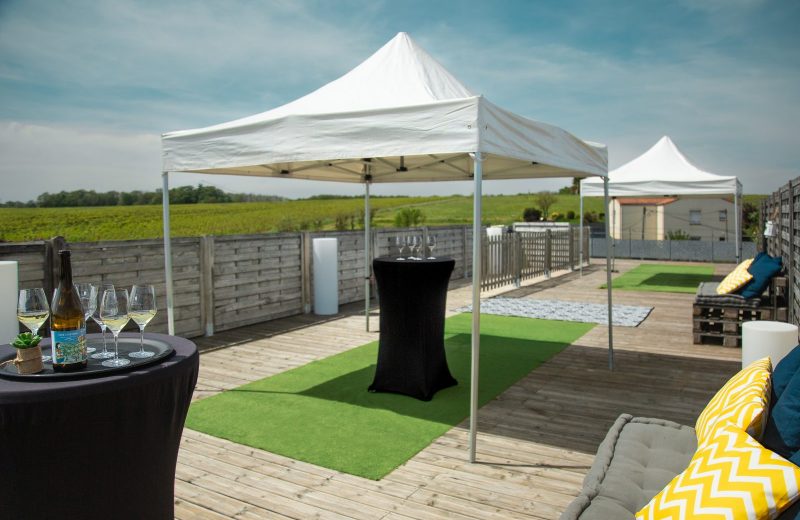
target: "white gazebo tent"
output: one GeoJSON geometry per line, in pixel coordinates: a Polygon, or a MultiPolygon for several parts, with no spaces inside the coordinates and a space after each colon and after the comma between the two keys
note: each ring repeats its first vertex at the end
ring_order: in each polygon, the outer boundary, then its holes
{"type": "MultiPolygon", "coordinates": [[[[741,260],[741,205],[742,187],[736,176],[721,176],[701,170],[690,163],[668,136],[663,136],[659,141],[643,154],[609,173],[607,180],[608,190],[607,197],[677,196],[692,197],[715,195],[732,195],[734,202],[736,244],[735,248],[737,263],[741,260]]],[[[601,179],[587,178],[580,182],[580,222],[583,223],[583,196],[603,196],[605,186],[601,179]]]]}
{"type": "MultiPolygon", "coordinates": [[[[210,127],[167,133],[162,136],[164,236],[169,332],[174,333],[168,187],[168,172],[181,172],[287,178],[358,183],[365,185],[365,241],[369,242],[369,188],[372,183],[469,180],[474,182],[473,253],[473,302],[470,440],[470,460],[475,461],[480,337],[480,281],[481,196],[483,179],[518,179],[544,177],[607,177],[607,147],[585,142],[559,128],[527,119],[500,108],[481,96],[473,94],[406,34],[400,33],[377,52],[342,77],[301,98],[267,112],[210,127]]],[[[368,317],[370,260],[369,248],[365,247],[366,309],[368,317]]],[[[609,324],[609,365],[613,363],[612,329],[609,324]]],[[[611,325],[611,287],[608,283],[608,312],[611,325]]]]}

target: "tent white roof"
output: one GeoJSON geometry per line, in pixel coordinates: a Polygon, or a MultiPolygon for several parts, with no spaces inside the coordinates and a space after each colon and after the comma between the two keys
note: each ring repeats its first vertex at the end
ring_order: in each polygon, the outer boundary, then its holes
{"type": "Polygon", "coordinates": [[[405,33],[400,33],[368,59],[340,78],[299,99],[263,113],[204,128],[166,133],[162,137],[163,171],[179,171],[351,182],[365,182],[365,159],[370,159],[371,183],[464,180],[472,179],[473,162],[468,153],[484,153],[483,179],[607,175],[607,151],[604,145],[585,142],[557,127],[527,119],[500,108],[481,96],[472,93],[405,33]]]}
{"type": "MultiPolygon", "coordinates": [[[[168,172],[191,172],[365,183],[365,216],[369,214],[369,183],[464,180],[474,181],[472,273],[481,273],[481,187],[483,179],[608,176],[606,146],[586,142],[557,127],[533,121],[502,109],[470,91],[404,33],[400,33],[377,52],[346,75],[297,100],[264,113],[205,128],[168,133],[162,136],[165,262],[169,331],[174,334],[168,172]]],[[[470,399],[470,460],[474,462],[476,450],[480,330],[480,283],[473,282],[472,355],[470,399]]],[[[610,261],[607,254],[608,321],[612,324],[610,261]]],[[[369,276],[365,277],[367,329],[369,317],[369,276]]],[[[613,366],[612,327],[609,327],[609,367],[613,366]]],[[[370,248],[365,248],[365,273],[369,273],[370,248]]],[[[365,243],[369,243],[369,218],[365,218],[365,243]]]]}
{"type": "MultiPolygon", "coordinates": [[[[638,157],[609,173],[609,195],[618,197],[633,196],[690,195],[716,195],[723,194],[736,195],[741,192],[741,186],[736,176],[721,176],[701,170],[690,163],[668,136],[664,136],[654,146],[638,157]]],[[[582,196],[603,196],[603,181],[599,179],[585,179],[581,181],[582,196]]]]}

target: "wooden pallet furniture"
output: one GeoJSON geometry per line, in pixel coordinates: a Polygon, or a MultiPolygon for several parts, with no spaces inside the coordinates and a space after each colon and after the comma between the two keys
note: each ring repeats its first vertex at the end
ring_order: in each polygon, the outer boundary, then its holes
{"type": "Polygon", "coordinates": [[[716,345],[736,348],[741,347],[742,324],[747,321],[762,320],[788,322],[787,297],[787,278],[783,276],[775,276],[770,283],[768,294],[762,297],[761,303],[758,307],[752,308],[733,305],[717,304],[702,304],[694,303],[693,308],[693,344],[716,345]]]}

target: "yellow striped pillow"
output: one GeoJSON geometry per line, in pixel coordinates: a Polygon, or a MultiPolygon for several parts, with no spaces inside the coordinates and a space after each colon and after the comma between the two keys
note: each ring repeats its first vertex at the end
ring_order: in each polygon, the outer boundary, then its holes
{"type": "Polygon", "coordinates": [[[766,421],[766,417],[770,398],[772,367],[770,357],[765,357],[752,363],[732,377],[716,394],[709,402],[697,420],[695,428],[699,446],[703,444],[714,436],[716,430],[728,423],[732,423],[744,430],[757,439],[761,438],[766,421]]]}
{"type": "Polygon", "coordinates": [[[716,290],[717,294],[722,295],[732,293],[741,288],[753,279],[753,275],[747,270],[753,261],[753,259],[747,259],[741,263],[719,283],[716,290]]]}
{"type": "Polygon", "coordinates": [[[697,451],[686,469],[678,475],[644,507],[636,515],[637,520],[678,519],[774,519],[798,498],[799,468],[777,454],[766,449],[741,429],[730,423],[720,429],[715,437],[697,451]]]}

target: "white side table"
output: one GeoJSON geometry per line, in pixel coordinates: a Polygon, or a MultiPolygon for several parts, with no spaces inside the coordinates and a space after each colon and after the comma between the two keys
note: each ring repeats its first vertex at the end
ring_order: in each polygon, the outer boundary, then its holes
{"type": "Polygon", "coordinates": [[[773,367],[798,344],[798,327],[792,324],[774,321],[750,321],[742,324],[742,367],[745,367],[754,361],[767,356],[771,358],[773,367]]]}

